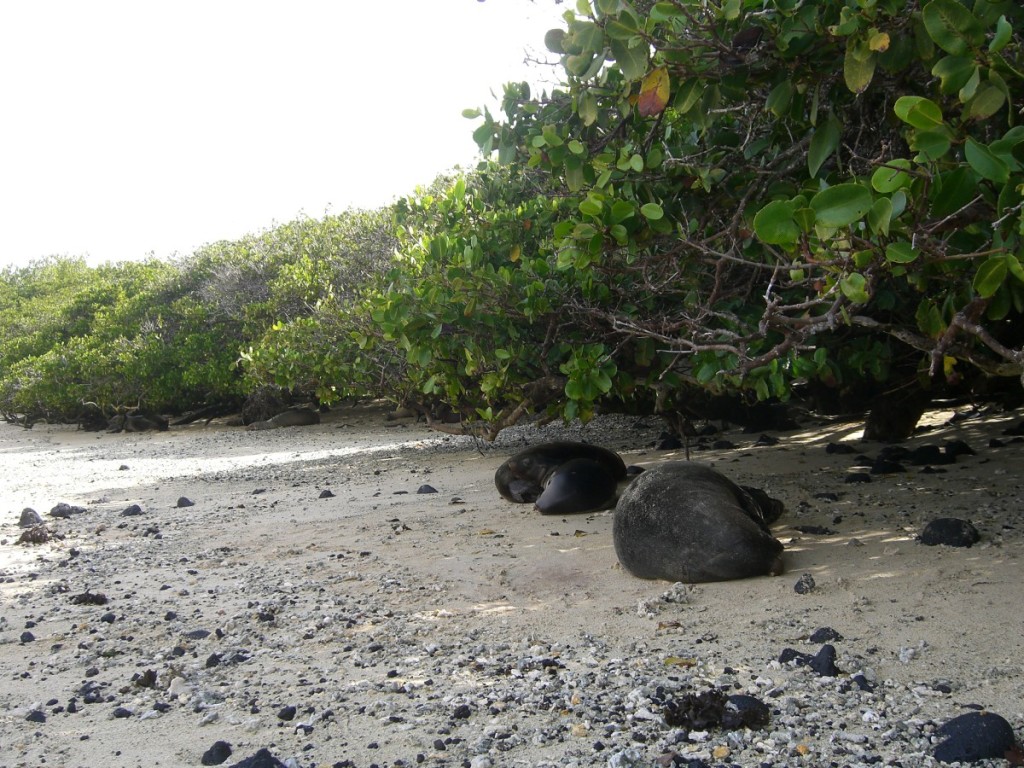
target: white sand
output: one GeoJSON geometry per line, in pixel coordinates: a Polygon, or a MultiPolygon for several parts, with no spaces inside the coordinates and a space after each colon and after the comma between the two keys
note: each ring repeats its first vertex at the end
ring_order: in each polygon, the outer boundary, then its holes
{"type": "MultiPolygon", "coordinates": [[[[507,431],[494,447],[430,432],[420,423],[388,424],[378,408],[335,411],[318,426],[255,432],[202,424],[151,434],[94,434],[62,426],[0,427],[0,766],[199,766],[199,756],[218,738],[234,745],[230,765],[264,747],[305,767],[351,759],[356,766],[413,764],[420,753],[428,765],[460,765],[467,754],[432,750],[437,724],[409,718],[385,728],[380,719],[398,705],[378,693],[387,673],[429,696],[470,695],[489,684],[456,659],[471,657],[474,642],[575,649],[597,637],[612,657],[644,656],[666,664],[693,656],[707,680],[731,666],[747,682],[770,673],[781,649],[789,646],[815,653],[802,639],[819,626],[840,631],[838,667],[848,673],[867,668],[880,684],[922,690],[921,716],[941,721],[973,703],[1004,715],[1019,729],[1023,720],[1021,639],[1024,635],[1021,557],[1024,545],[1024,443],[988,448],[989,439],[1022,419],[1018,412],[944,426],[950,412],[928,415],[937,428],[907,445],[963,438],[978,452],[930,475],[916,467],[860,485],[843,483],[855,457],[824,453],[827,441],[850,441],[871,456],[882,446],[860,442],[857,425],[820,426],[803,433],[780,433],[777,447],[750,447],[758,435],[726,434],[740,449],[694,453],[741,484],[760,486],[788,507],[774,532],[786,544],[786,575],[693,587],[684,603],[663,599],[671,584],[633,579],[616,561],[611,538],[612,512],[548,518],[499,498],[492,481],[495,468],[526,443],[580,436],[622,452],[627,463],[648,464],[681,456],[649,448],[660,426],[653,418],[640,430],[621,418],[582,430],[528,427],[507,431]],[[922,546],[914,538],[927,521],[944,516],[971,519],[983,538],[971,549],[922,546]],[[22,507],[33,507],[63,539],[36,546],[15,546],[22,507]],[[308,734],[294,728],[309,701],[336,714],[308,734]],[[241,647],[250,660],[207,668],[208,656],[241,647]],[[103,683],[107,701],[83,706],[80,691],[86,682],[103,683]],[[69,598],[88,589],[108,596],[108,606],[71,605],[69,598]],[[46,514],[59,501],[85,506],[86,512],[63,521],[46,514]],[[156,688],[133,686],[132,677],[150,668],[158,673],[156,688]],[[792,589],[800,574],[811,573],[818,587],[805,596],[792,589]],[[282,726],[275,713],[290,702],[301,709],[296,721],[282,726]],[[794,525],[830,527],[829,535],[801,534],[794,525]],[[194,629],[222,630],[224,637],[188,638],[194,629]],[[361,695],[374,716],[362,724],[356,706],[361,695]],[[143,716],[157,701],[171,704],[165,714],[143,716]],[[145,514],[123,518],[121,511],[137,502],[145,514]],[[25,720],[35,708],[48,715],[42,724],[25,720]],[[384,650],[367,652],[366,638],[377,637],[384,650]],[[117,705],[133,711],[132,718],[113,718],[117,705]],[[825,491],[841,495],[834,503],[814,496],[825,491]],[[423,483],[437,488],[437,494],[416,494],[423,483]],[[61,711],[76,695],[78,712],[61,711]],[[176,508],[180,495],[196,506],[176,508]],[[945,680],[953,692],[933,692],[945,680]]],[[[609,753],[585,757],[596,737],[583,722],[566,726],[579,743],[552,748],[526,743],[497,765],[537,765],[575,749],[579,765],[605,765],[609,753]]],[[[777,677],[805,674],[776,666],[777,677]]],[[[808,736],[809,766],[818,744],[808,736]]],[[[482,714],[465,727],[481,728],[482,714]]]]}

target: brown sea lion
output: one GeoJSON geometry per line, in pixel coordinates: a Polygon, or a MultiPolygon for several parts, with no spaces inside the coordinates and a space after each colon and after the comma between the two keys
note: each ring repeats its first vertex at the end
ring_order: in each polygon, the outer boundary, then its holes
{"type": "Polygon", "coordinates": [[[712,468],[688,462],[670,462],[649,468],[631,482],[617,503],[613,527],[614,546],[619,560],[630,573],[641,578],[690,583],[720,581],[782,572],[782,544],[771,535],[768,524],[781,514],[782,504],[757,489],[745,490],[712,468]]]}
{"type": "Polygon", "coordinates": [[[626,478],[626,466],[616,452],[597,446],[575,442],[550,442],[531,447],[513,456],[500,466],[495,474],[495,484],[500,494],[508,500],[518,503],[534,503],[541,514],[565,514],[589,511],[606,507],[614,501],[618,483],[626,478]]]}
{"type": "Polygon", "coordinates": [[[248,425],[247,430],[260,430],[273,429],[282,427],[314,425],[320,423],[320,415],[317,411],[307,408],[296,408],[287,410],[274,416],[268,420],[252,422],[248,425]]]}

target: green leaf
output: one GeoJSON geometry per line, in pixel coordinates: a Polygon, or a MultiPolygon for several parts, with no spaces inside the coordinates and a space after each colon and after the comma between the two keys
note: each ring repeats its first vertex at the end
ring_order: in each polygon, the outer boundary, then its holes
{"type": "Polygon", "coordinates": [[[989,51],[993,53],[999,52],[1008,44],[1012,37],[1013,28],[1010,22],[1006,19],[1005,14],[998,19],[996,26],[996,32],[989,44],[989,51]]]}
{"type": "Polygon", "coordinates": [[[637,80],[644,76],[648,68],[649,48],[646,42],[637,38],[637,44],[630,46],[628,41],[612,39],[609,46],[619,68],[626,80],[630,81],[637,80]]]}
{"type": "Polygon", "coordinates": [[[986,260],[978,269],[973,282],[974,291],[982,298],[989,298],[994,295],[1005,280],[1008,270],[1006,259],[1000,255],[986,260]]]}
{"type": "Polygon", "coordinates": [[[666,21],[670,19],[682,16],[685,12],[673,3],[669,2],[658,2],[651,8],[650,17],[653,21],[660,22],[666,21]]]}
{"type": "Polygon", "coordinates": [[[655,203],[647,203],[640,207],[641,214],[646,218],[650,220],[658,220],[662,218],[664,214],[664,212],[661,206],[655,203]]]}
{"type": "Polygon", "coordinates": [[[869,190],[858,184],[846,183],[831,187],[820,192],[811,199],[809,205],[815,211],[815,225],[831,228],[837,228],[849,225],[864,216],[873,204],[873,198],[869,190]]]}
{"type": "Polygon", "coordinates": [[[775,86],[770,93],[765,104],[765,109],[770,112],[778,118],[781,118],[788,110],[793,97],[794,87],[790,80],[786,79],[775,86]]]}
{"type": "Polygon", "coordinates": [[[843,294],[852,302],[856,304],[865,304],[870,300],[870,296],[867,292],[867,282],[863,275],[857,273],[853,273],[840,280],[840,288],[843,294]]]}
{"type": "Polygon", "coordinates": [[[877,168],[872,175],[871,180],[872,188],[879,193],[888,194],[910,185],[911,176],[905,172],[911,168],[910,160],[903,158],[894,158],[881,167],[877,168]]]}
{"type": "Polygon", "coordinates": [[[997,113],[1006,102],[1007,97],[1003,89],[988,83],[981,86],[967,104],[966,115],[968,119],[977,120],[985,120],[997,113]]]}
{"type": "Polygon", "coordinates": [[[566,31],[562,29],[551,29],[545,34],[544,39],[545,46],[550,52],[560,54],[565,53],[563,46],[563,42],[566,35],[566,31]]]}
{"type": "Polygon", "coordinates": [[[603,209],[603,204],[598,200],[588,197],[579,204],[579,211],[585,215],[592,216],[599,216],[603,209]]]}
{"type": "Polygon", "coordinates": [[[969,136],[965,145],[965,156],[972,169],[982,177],[999,184],[1005,184],[1009,179],[1009,167],[1002,159],[998,157],[985,145],[979,143],[969,136]]]}
{"type": "Polygon", "coordinates": [[[932,0],[922,10],[922,19],[928,35],[940,49],[955,56],[963,56],[982,43],[984,35],[980,22],[965,6],[956,0],[932,0]]]}
{"type": "Polygon", "coordinates": [[[942,173],[934,180],[930,200],[930,212],[932,216],[942,218],[959,210],[971,200],[977,193],[976,184],[977,178],[971,168],[963,165],[953,170],[942,173]]]}
{"type": "Polygon", "coordinates": [[[704,91],[704,83],[698,78],[694,77],[687,80],[680,86],[673,101],[673,108],[681,114],[689,112],[700,100],[704,91]]]}
{"type": "Polygon", "coordinates": [[[903,241],[897,241],[888,245],[885,252],[886,258],[890,263],[903,264],[912,263],[919,257],[920,253],[917,249],[913,248],[909,242],[903,241]]]}
{"type": "Polygon", "coordinates": [[[809,177],[815,177],[823,164],[832,154],[838,146],[842,127],[838,119],[833,115],[829,115],[825,122],[816,129],[809,145],[808,158],[809,177]]]}
{"type": "Polygon", "coordinates": [[[951,139],[948,130],[936,130],[934,131],[916,131],[911,137],[909,142],[911,149],[918,153],[913,160],[920,163],[939,160],[947,154],[951,148],[951,139]]]}
{"type": "Polygon", "coordinates": [[[920,330],[928,336],[932,338],[936,338],[943,334],[946,329],[946,325],[939,310],[931,300],[923,299],[919,305],[915,314],[915,319],[920,330]]]}
{"type": "Polygon", "coordinates": [[[582,94],[578,102],[577,112],[584,125],[589,126],[595,122],[598,116],[598,105],[596,97],[592,92],[588,90],[582,94]]]}
{"type": "Polygon", "coordinates": [[[884,236],[888,235],[892,217],[893,207],[889,198],[885,197],[880,197],[874,203],[868,213],[867,220],[869,226],[874,234],[884,236]]]}
{"type": "Polygon", "coordinates": [[[636,206],[630,202],[622,200],[616,200],[611,207],[610,216],[610,220],[612,224],[618,224],[626,219],[635,215],[636,211],[636,206]]]}
{"type": "Polygon", "coordinates": [[[864,93],[873,78],[876,65],[876,55],[872,53],[862,58],[858,46],[853,44],[853,38],[851,38],[845,53],[843,71],[845,83],[850,91],[856,94],[864,93]]]}
{"type": "Polygon", "coordinates": [[[941,108],[934,102],[926,98],[917,96],[902,96],[895,102],[894,111],[898,118],[916,128],[922,130],[931,130],[944,125],[941,108]]]}
{"type": "Polygon", "coordinates": [[[565,164],[565,171],[566,185],[570,192],[578,192],[583,188],[584,182],[583,163],[577,158],[567,158],[565,164]]]}
{"type": "Polygon", "coordinates": [[[794,220],[794,213],[795,207],[792,201],[771,201],[755,215],[753,223],[755,233],[762,242],[769,244],[790,247],[796,245],[799,239],[801,232],[800,228],[794,220]]]}
{"type": "Polygon", "coordinates": [[[960,56],[946,56],[938,61],[932,68],[931,73],[935,76],[940,78],[940,91],[944,94],[949,95],[957,92],[966,85],[973,75],[978,72],[978,66],[972,57],[960,56]]]}

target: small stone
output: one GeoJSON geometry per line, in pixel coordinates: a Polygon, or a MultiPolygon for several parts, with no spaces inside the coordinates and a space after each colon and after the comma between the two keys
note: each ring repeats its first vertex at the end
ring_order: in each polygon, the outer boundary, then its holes
{"type": "Polygon", "coordinates": [[[417,490],[417,494],[427,494],[438,493],[437,489],[428,484],[425,484],[420,486],[417,490]]]}
{"type": "Polygon", "coordinates": [[[808,662],[808,666],[820,676],[825,677],[835,677],[839,675],[841,671],[835,666],[836,650],[831,644],[824,644],[816,656],[815,656],[808,662]]]}
{"type": "Polygon", "coordinates": [[[266,748],[262,748],[253,755],[237,763],[233,764],[230,768],[288,768],[288,765],[274,757],[266,748]]]}
{"type": "Polygon", "coordinates": [[[297,708],[291,704],[282,708],[277,714],[278,718],[286,722],[293,720],[297,712],[297,708]]]}
{"type": "Polygon", "coordinates": [[[124,719],[129,718],[133,716],[133,712],[129,709],[124,707],[117,707],[113,713],[113,717],[117,719],[124,719]]]}
{"type": "Polygon", "coordinates": [[[853,472],[855,473],[850,473],[845,477],[844,482],[849,484],[860,483],[870,483],[872,480],[869,474],[861,472],[853,472]]]}
{"type": "Polygon", "coordinates": [[[906,470],[904,466],[898,462],[879,457],[872,465],[870,471],[871,474],[892,474],[905,472],[906,470]]]}
{"type": "Polygon", "coordinates": [[[318,498],[322,499],[327,498],[332,498],[336,495],[329,489],[325,489],[320,493],[318,498]]]}
{"type": "Polygon", "coordinates": [[[968,521],[956,518],[938,518],[929,522],[925,527],[918,538],[921,543],[929,546],[942,545],[968,548],[980,540],[980,535],[976,528],[968,521]]]}
{"type": "Polygon", "coordinates": [[[828,627],[823,627],[816,630],[809,636],[808,641],[815,644],[842,640],[843,637],[840,633],[833,629],[828,627]]]}
{"type": "Polygon", "coordinates": [[[830,442],[826,446],[826,454],[851,454],[856,453],[856,447],[846,444],[830,442]]]}
{"type": "Polygon", "coordinates": [[[60,502],[51,509],[49,514],[54,517],[61,518],[69,518],[74,515],[84,513],[86,510],[82,507],[70,505],[64,502],[60,502]]]}
{"type": "Polygon", "coordinates": [[[43,523],[43,520],[39,513],[29,507],[27,507],[22,510],[18,525],[23,528],[30,528],[43,523]]]}
{"type": "Polygon", "coordinates": [[[471,714],[471,709],[468,705],[462,704],[464,705],[457,706],[453,712],[453,717],[456,719],[468,719],[471,714]]]}
{"type": "Polygon", "coordinates": [[[794,585],[794,590],[799,594],[807,594],[815,589],[816,583],[813,577],[810,573],[803,573],[794,585]]]}
{"type": "Polygon", "coordinates": [[[976,711],[957,716],[938,728],[938,734],[946,739],[936,747],[934,755],[937,760],[947,763],[962,762],[974,762],[986,759],[1006,759],[1009,754],[1019,749],[1012,726],[1000,715],[983,711],[976,711]]]}
{"type": "Polygon", "coordinates": [[[26,721],[36,723],[46,723],[46,714],[40,710],[33,710],[25,717],[26,721]]]}
{"type": "Polygon", "coordinates": [[[104,614],[100,617],[100,621],[106,623],[111,624],[116,621],[116,617],[113,612],[109,612],[104,614]]]}
{"type": "Polygon", "coordinates": [[[138,516],[143,514],[142,508],[137,504],[132,504],[121,512],[121,516],[138,516]]]}
{"type": "MultiPolygon", "coordinates": [[[[181,508],[194,506],[196,502],[194,502],[187,497],[183,496],[178,498],[176,503],[176,507],[181,508]]],[[[217,743],[223,743],[222,741],[217,743]]]]}
{"type": "Polygon", "coordinates": [[[36,639],[33,633],[29,631],[26,631],[20,634],[20,642],[25,643],[33,642],[36,639]]]}
{"type": "Polygon", "coordinates": [[[205,766],[216,765],[222,764],[233,753],[229,743],[221,740],[214,743],[201,757],[201,764],[205,766]]]}

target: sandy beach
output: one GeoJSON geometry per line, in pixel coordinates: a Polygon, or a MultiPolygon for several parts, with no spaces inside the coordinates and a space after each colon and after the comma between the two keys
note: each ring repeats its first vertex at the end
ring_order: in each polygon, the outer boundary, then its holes
{"type": "Polygon", "coordinates": [[[636,579],[618,565],[611,538],[613,511],[549,518],[497,495],[494,469],[521,448],[552,439],[581,439],[610,448],[640,467],[683,458],[681,450],[656,450],[660,420],[606,416],[587,426],[525,426],[507,430],[492,444],[436,433],[416,421],[388,422],[381,407],[362,406],[330,412],[320,425],[251,432],[215,423],[140,434],[89,433],[58,425],[0,426],[0,766],[198,766],[217,741],[231,746],[223,765],[243,764],[263,749],[287,766],[527,766],[776,765],[932,765],[938,725],[971,709],[998,713],[1024,735],[1022,556],[1024,541],[1024,442],[1003,433],[1021,424],[1024,413],[994,411],[953,420],[954,411],[931,411],[908,447],[962,440],[975,452],[943,466],[916,466],[847,483],[884,446],[860,440],[860,424],[806,419],[800,430],[772,433],[775,445],[734,428],[717,435],[735,448],[695,448],[692,458],[783,501],[787,511],[772,529],[785,546],[786,572],[780,576],[692,586],[636,579]],[[771,721],[761,728],[686,728],[665,722],[665,701],[712,688],[755,696],[771,709],[771,721]],[[971,520],[982,538],[971,548],[923,545],[916,538],[929,521],[945,516],[971,520]],[[779,662],[785,648],[816,656],[824,638],[836,649],[835,674],[822,675],[800,662],[779,662]],[[44,543],[18,545],[25,507],[37,510],[52,538],[44,543]],[[49,513],[60,502],[81,508],[64,518],[49,513]],[[815,585],[803,595],[793,588],[805,573],[815,585]],[[828,443],[852,445],[856,453],[829,453],[828,443]]]}

